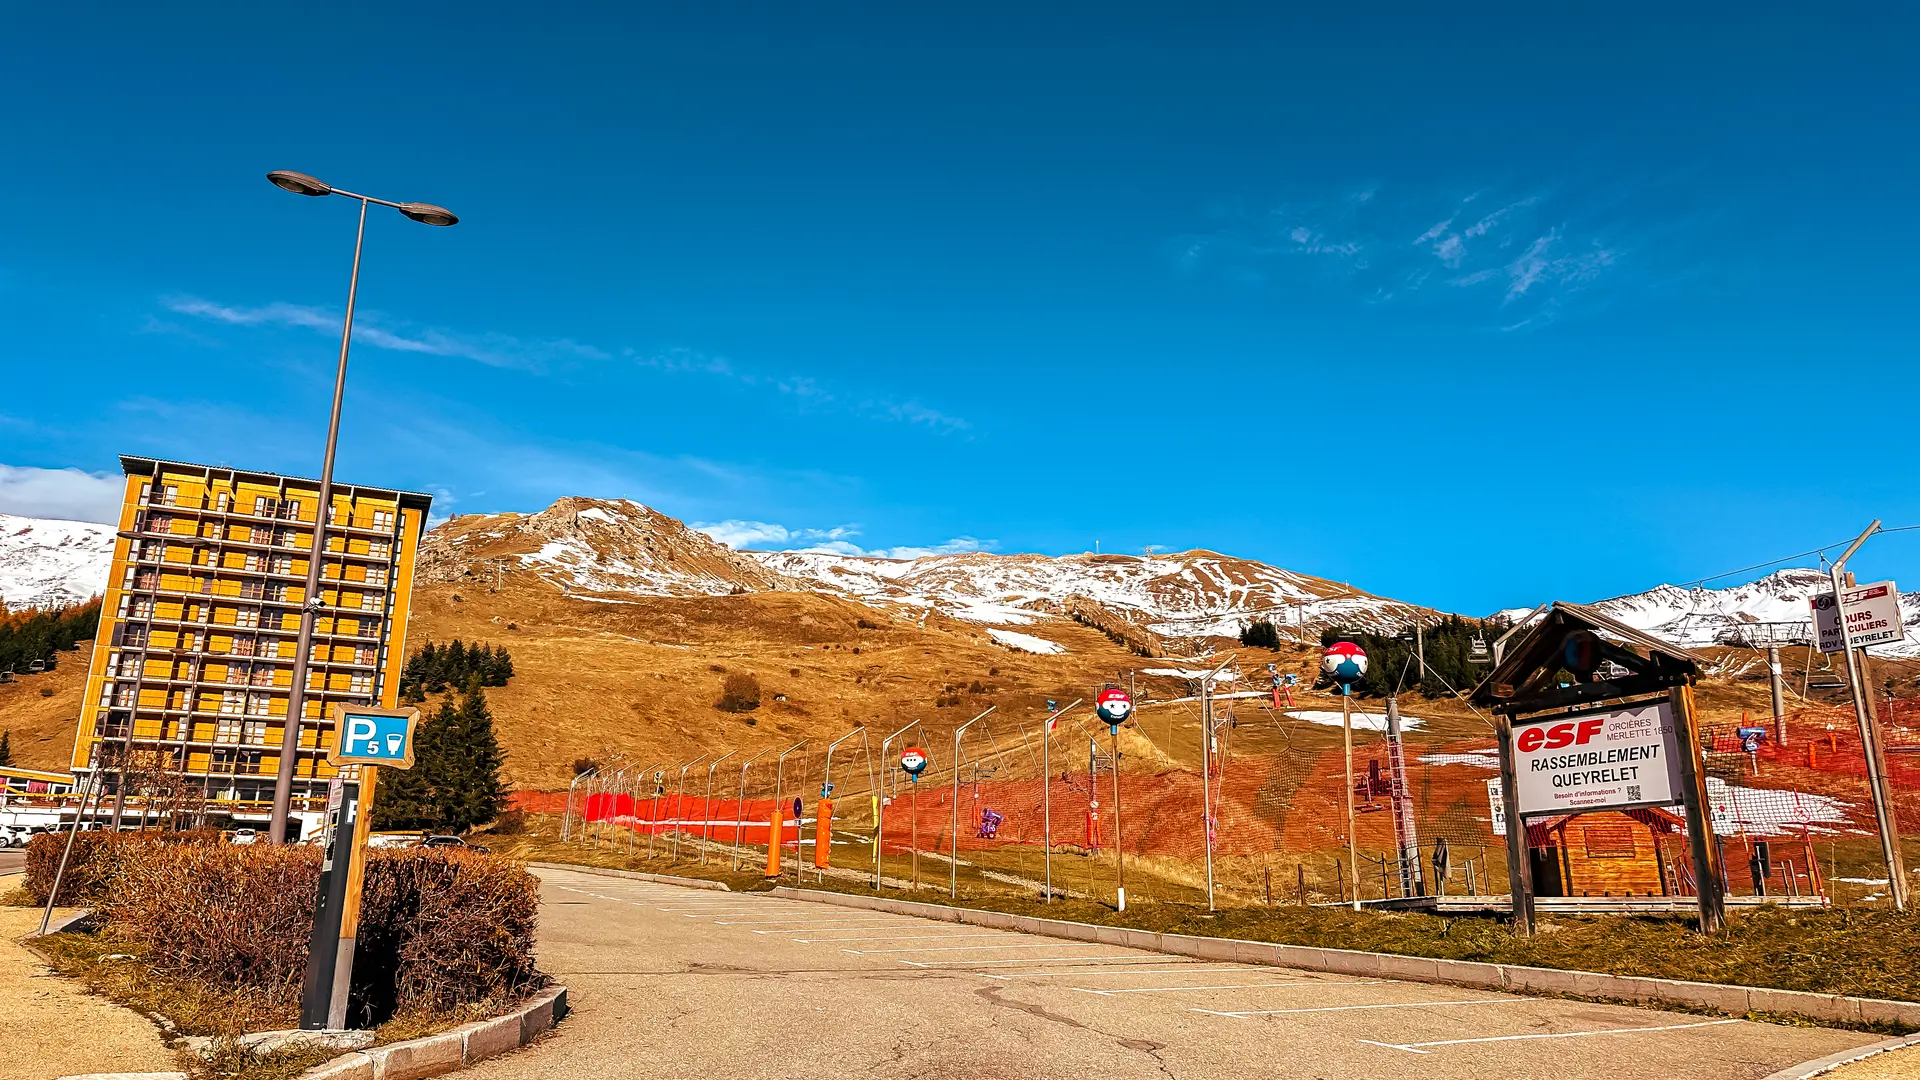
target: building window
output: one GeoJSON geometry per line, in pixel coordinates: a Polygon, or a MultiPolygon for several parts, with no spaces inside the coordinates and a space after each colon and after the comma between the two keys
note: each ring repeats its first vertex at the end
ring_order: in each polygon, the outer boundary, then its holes
{"type": "Polygon", "coordinates": [[[214,737],[215,743],[236,743],[240,741],[241,733],[241,722],[236,719],[227,719],[223,718],[217,722],[214,737]]]}
{"type": "Polygon", "coordinates": [[[167,534],[172,532],[173,519],[170,515],[156,514],[149,516],[145,524],[145,531],[151,533],[167,534]]]}
{"type": "Polygon", "coordinates": [[[224,513],[230,510],[232,502],[232,497],[230,492],[223,491],[218,494],[216,502],[216,509],[220,512],[224,513]]]}
{"type": "Polygon", "coordinates": [[[289,520],[298,520],[300,515],[300,507],[301,505],[299,500],[287,500],[279,516],[289,520]]]}
{"type": "Polygon", "coordinates": [[[294,574],[292,555],[275,555],[272,560],[272,573],[283,575],[290,575],[294,574]]]}
{"type": "Polygon", "coordinates": [[[369,543],[369,553],[373,558],[387,559],[391,558],[392,550],[392,542],[385,540],[377,540],[369,543]]]}
{"type": "Polygon", "coordinates": [[[251,656],[255,654],[256,643],[254,639],[236,637],[230,642],[229,653],[238,656],[251,656]]]}
{"type": "Polygon", "coordinates": [[[394,520],[392,511],[382,510],[374,510],[371,523],[373,529],[391,529],[394,520]]]}
{"type": "Polygon", "coordinates": [[[239,715],[245,711],[247,696],[244,692],[238,691],[223,691],[219,712],[226,715],[239,715]]]}
{"type": "Polygon", "coordinates": [[[377,586],[387,585],[389,572],[386,567],[376,566],[367,568],[366,579],[369,584],[377,586]]]}
{"type": "Polygon", "coordinates": [[[361,673],[351,675],[349,688],[350,692],[363,694],[372,692],[373,678],[371,674],[361,673]]]}
{"type": "Polygon", "coordinates": [[[235,626],[241,628],[253,628],[258,626],[260,614],[259,608],[240,608],[235,611],[235,626]]]}
{"type": "Polygon", "coordinates": [[[270,708],[271,698],[267,695],[249,695],[246,711],[248,715],[257,716],[265,716],[270,715],[270,708]]]}
{"type": "Polygon", "coordinates": [[[355,650],[355,662],[364,666],[373,666],[376,662],[376,651],[369,647],[361,647],[355,650]]]}

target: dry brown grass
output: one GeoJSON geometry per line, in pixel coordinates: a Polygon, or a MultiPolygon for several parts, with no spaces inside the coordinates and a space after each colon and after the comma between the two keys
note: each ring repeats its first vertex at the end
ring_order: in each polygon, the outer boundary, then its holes
{"type": "Polygon", "coordinates": [[[54,671],[17,677],[15,682],[0,684],[0,728],[11,731],[10,743],[15,767],[63,772],[69,768],[91,651],[92,642],[83,642],[77,651],[59,653],[59,665],[54,671]],[[54,691],[50,697],[41,695],[46,688],[54,691]]]}

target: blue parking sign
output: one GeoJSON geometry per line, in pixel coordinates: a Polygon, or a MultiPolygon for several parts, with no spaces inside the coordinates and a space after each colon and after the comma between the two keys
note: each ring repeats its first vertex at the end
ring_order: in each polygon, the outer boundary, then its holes
{"type": "Polygon", "coordinates": [[[335,765],[360,764],[409,769],[414,765],[413,737],[420,713],[417,708],[394,710],[336,704],[333,713],[336,742],[328,761],[335,765]]]}

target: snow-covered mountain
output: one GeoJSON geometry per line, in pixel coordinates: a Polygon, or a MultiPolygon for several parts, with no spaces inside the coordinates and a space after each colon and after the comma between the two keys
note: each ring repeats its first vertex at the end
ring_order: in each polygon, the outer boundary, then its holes
{"type": "Polygon", "coordinates": [[[1252,621],[1265,618],[1278,624],[1392,631],[1405,627],[1425,613],[1407,604],[1359,592],[1334,582],[1204,550],[1146,556],[1091,554],[1064,555],[964,553],[896,560],[812,552],[750,552],[751,556],[781,575],[872,605],[915,611],[929,609],[981,623],[1017,626],[1062,613],[1069,596],[1083,596],[1166,637],[1235,636],[1252,621]]]}
{"type": "Polygon", "coordinates": [[[498,570],[523,569],[570,594],[588,597],[722,595],[734,592],[799,587],[758,563],[685,526],[683,522],[630,500],[603,500],[568,496],[535,514],[509,513],[456,517],[430,531],[424,539],[416,572],[422,582],[450,582],[491,578],[498,570]]]}
{"type": "Polygon", "coordinates": [[[79,602],[104,592],[111,564],[115,535],[113,526],[94,523],[30,518],[0,514],[0,609],[59,606],[79,602]]]}
{"type": "MultiPolygon", "coordinates": [[[[1613,618],[1684,647],[1765,643],[1768,634],[1775,641],[1804,643],[1811,634],[1810,598],[1832,591],[1826,573],[1812,569],[1790,567],[1748,584],[1718,589],[1662,585],[1642,593],[1599,602],[1596,607],[1613,618]],[[1756,624],[1785,624],[1764,628],[1756,624]]],[[[1873,648],[1874,654],[1898,657],[1920,656],[1920,592],[1902,593],[1902,612],[1907,630],[1906,642],[1873,648]]],[[[1525,617],[1529,609],[1510,609],[1496,614],[1511,620],[1525,617]]]]}

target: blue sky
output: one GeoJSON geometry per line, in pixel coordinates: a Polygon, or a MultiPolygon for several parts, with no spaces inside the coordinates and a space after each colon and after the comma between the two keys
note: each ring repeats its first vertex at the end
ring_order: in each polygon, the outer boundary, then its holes
{"type": "MultiPolygon", "coordinates": [[[[1596,15],[1509,5],[1452,11],[1078,6],[769,6],[675,12],[472,4],[459,9],[12,5],[0,19],[6,228],[0,239],[6,390],[0,393],[0,511],[83,514],[100,500],[96,475],[130,452],[309,474],[317,470],[353,228],[353,205],[280,193],[262,175],[286,167],[386,198],[444,203],[464,221],[435,230],[382,211],[370,217],[339,475],[433,492],[442,511],[532,510],[564,494],[632,497],[763,546],[1066,551],[1210,547],[1470,614],[1552,598],[1591,599],[1717,573],[1850,536],[1872,518],[1920,524],[1913,466],[1916,127],[1916,16],[1907,8],[1611,7],[1596,15]]],[[[1857,569],[1920,581],[1920,532],[1873,541],[1857,569]]]]}

